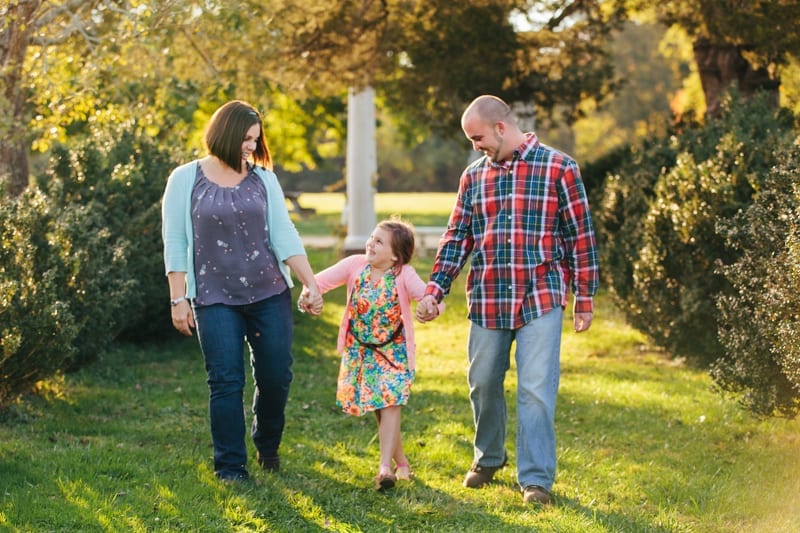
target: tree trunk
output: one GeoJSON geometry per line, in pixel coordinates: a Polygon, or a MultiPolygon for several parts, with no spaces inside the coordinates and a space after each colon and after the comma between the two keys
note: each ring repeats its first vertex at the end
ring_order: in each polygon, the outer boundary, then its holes
{"type": "Polygon", "coordinates": [[[27,187],[29,180],[29,148],[26,129],[24,88],[22,86],[22,71],[30,35],[34,31],[33,16],[42,4],[42,0],[20,0],[10,4],[6,9],[5,19],[0,25],[0,178],[7,179],[7,194],[18,195],[27,187]]]}
{"type": "Polygon", "coordinates": [[[698,37],[693,46],[695,60],[697,65],[706,102],[707,114],[713,117],[719,113],[721,104],[721,99],[725,91],[735,84],[742,96],[749,99],[758,92],[767,92],[774,107],[778,106],[780,80],[771,78],[766,68],[755,69],[742,55],[742,47],[728,44],[715,44],[706,38],[698,37]]]}

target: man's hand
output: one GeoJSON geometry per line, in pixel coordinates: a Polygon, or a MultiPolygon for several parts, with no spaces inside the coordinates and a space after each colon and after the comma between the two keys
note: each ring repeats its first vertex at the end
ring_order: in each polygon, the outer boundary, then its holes
{"type": "Polygon", "coordinates": [[[574,326],[575,332],[579,333],[587,330],[591,327],[593,317],[593,313],[574,313],[574,326]]]}

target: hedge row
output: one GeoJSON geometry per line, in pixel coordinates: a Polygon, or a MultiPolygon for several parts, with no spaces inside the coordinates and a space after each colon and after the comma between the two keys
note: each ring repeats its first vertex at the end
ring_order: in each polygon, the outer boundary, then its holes
{"type": "MultiPolygon", "coordinates": [[[[683,125],[681,131],[663,139],[653,139],[639,149],[631,150],[628,158],[606,181],[598,219],[605,276],[616,300],[632,325],[645,333],[674,356],[681,356],[714,369],[712,374],[720,388],[742,394],[743,402],[753,411],[766,414],[796,414],[800,395],[800,381],[787,370],[798,362],[796,356],[787,355],[775,340],[777,323],[755,322],[741,310],[754,307],[747,290],[767,286],[767,273],[754,262],[748,262],[746,252],[753,249],[755,239],[746,240],[759,198],[766,197],[780,182],[773,175],[796,166],[797,154],[791,150],[798,136],[792,115],[771,109],[765,100],[757,99],[745,104],[729,99],[720,118],[708,121],[704,126],[683,125]],[[742,355],[746,338],[754,345],[766,335],[771,340],[757,353],[751,350],[742,355]],[[765,383],[772,384],[771,392],[764,391],[765,383]]],[[[797,232],[798,218],[787,215],[785,227],[775,223],[770,227],[771,253],[785,256],[792,232],[797,232]]],[[[774,288],[789,299],[799,291],[796,284],[786,283],[774,288]]],[[[782,299],[758,301],[762,309],[775,313],[782,299]]],[[[784,171],[783,189],[798,176],[784,171]]],[[[756,236],[763,239],[767,221],[756,236]]],[[[763,216],[775,218],[771,211],[763,216]]]]}
{"type": "Polygon", "coordinates": [[[108,346],[117,327],[117,318],[124,313],[124,302],[133,287],[127,268],[128,243],[113,237],[100,218],[87,207],[74,205],[61,208],[40,191],[29,190],[15,200],[0,203],[0,321],[0,403],[7,401],[38,381],[66,369],[74,368],[108,346]]]}
{"type": "Polygon", "coordinates": [[[173,152],[160,147],[155,140],[138,133],[135,124],[120,124],[117,130],[100,132],[72,146],[55,148],[46,171],[37,178],[38,185],[17,198],[0,198],[0,374],[0,404],[5,403],[41,379],[90,364],[116,339],[151,341],[175,335],[170,323],[160,238],[160,200],[168,173],[175,165],[173,152]]]}
{"type": "Polygon", "coordinates": [[[789,416],[796,414],[800,400],[800,346],[797,335],[800,330],[800,172],[797,165],[800,160],[800,145],[776,152],[776,164],[766,176],[761,188],[755,193],[753,203],[729,220],[721,221],[718,230],[728,245],[740,254],[736,262],[722,267],[720,271],[733,286],[734,292],[718,297],[718,307],[720,311],[719,334],[726,356],[717,360],[712,368],[712,376],[723,389],[742,393],[743,403],[753,412],[766,416],[776,412],[789,416]]]}

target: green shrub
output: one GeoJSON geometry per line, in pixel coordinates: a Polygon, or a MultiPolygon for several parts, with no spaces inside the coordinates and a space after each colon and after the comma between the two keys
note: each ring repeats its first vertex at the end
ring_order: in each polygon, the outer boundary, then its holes
{"type": "Polygon", "coordinates": [[[602,197],[607,176],[612,173],[630,160],[632,156],[632,149],[630,145],[623,145],[612,150],[608,153],[594,160],[581,164],[581,174],[590,204],[593,210],[593,217],[597,218],[595,212],[602,201],[602,197]]]}
{"type": "Polygon", "coordinates": [[[717,314],[715,302],[718,295],[731,293],[730,283],[717,270],[717,265],[733,263],[738,257],[738,252],[730,248],[716,231],[716,225],[752,203],[752,195],[775,160],[771,150],[787,141],[793,133],[791,117],[782,112],[775,113],[762,98],[747,103],[730,98],[721,117],[702,127],[690,127],[668,138],[653,141],[641,151],[634,151],[628,163],[607,180],[599,223],[604,267],[612,292],[631,323],[675,356],[687,356],[707,365],[721,355],[722,349],[717,336],[717,314]]]}
{"type": "Polygon", "coordinates": [[[118,322],[124,314],[125,301],[130,288],[125,263],[125,244],[114,240],[95,214],[85,207],[74,205],[63,207],[57,206],[41,191],[30,189],[17,198],[5,198],[0,201],[0,331],[0,405],[30,387],[39,380],[79,365],[79,361],[90,360],[110,344],[118,322]]]}
{"type": "Polygon", "coordinates": [[[130,252],[127,258],[129,280],[136,282],[136,289],[127,300],[125,317],[117,332],[122,338],[135,341],[149,341],[176,335],[170,321],[167,284],[163,268],[160,213],[160,201],[168,175],[176,165],[175,158],[181,158],[172,147],[168,150],[143,132],[136,124],[124,123],[115,130],[98,131],[93,137],[54,149],[48,170],[40,180],[40,185],[49,189],[60,204],[65,206],[74,204],[86,206],[104,220],[104,225],[114,238],[124,239],[131,243],[130,252]]]}
{"type": "Polygon", "coordinates": [[[776,165],[766,176],[751,205],[730,219],[720,223],[719,232],[726,238],[726,244],[740,254],[738,261],[721,268],[721,272],[735,290],[718,298],[720,316],[719,337],[726,353],[712,368],[712,377],[723,390],[740,393],[743,404],[753,412],[763,415],[795,416],[800,408],[800,346],[797,342],[797,333],[800,329],[800,205],[800,171],[796,168],[800,156],[800,147],[795,146],[776,155],[776,165]]]}
{"type": "Polygon", "coordinates": [[[646,214],[653,196],[654,187],[662,171],[673,166],[677,155],[676,149],[667,138],[644,142],[642,146],[632,148],[627,158],[623,159],[616,172],[607,176],[603,186],[603,194],[599,210],[595,215],[598,231],[598,239],[604,283],[608,285],[617,305],[626,310],[627,319],[636,327],[636,318],[628,304],[633,298],[633,264],[638,258],[642,243],[642,219],[646,214]]]}

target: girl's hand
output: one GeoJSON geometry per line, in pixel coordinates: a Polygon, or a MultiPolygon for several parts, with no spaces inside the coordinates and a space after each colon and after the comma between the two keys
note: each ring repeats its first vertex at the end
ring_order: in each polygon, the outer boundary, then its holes
{"type": "Polygon", "coordinates": [[[307,308],[306,306],[308,312],[315,316],[320,315],[323,309],[323,299],[321,294],[317,291],[313,290],[309,290],[309,292],[306,296],[307,308]]]}

